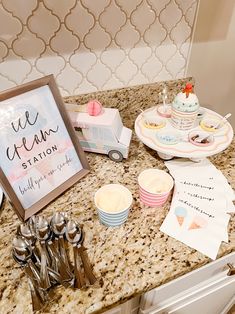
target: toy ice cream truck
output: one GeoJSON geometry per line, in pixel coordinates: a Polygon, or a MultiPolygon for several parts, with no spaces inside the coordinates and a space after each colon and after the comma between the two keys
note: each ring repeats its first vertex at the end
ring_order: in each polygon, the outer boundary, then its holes
{"type": "Polygon", "coordinates": [[[123,125],[118,109],[110,108],[102,108],[98,115],[93,115],[86,109],[81,112],[83,110],[76,109],[83,106],[66,104],[66,108],[68,112],[76,133],[79,139],[79,141],[84,151],[99,153],[108,155],[110,159],[117,162],[122,161],[122,159],[128,157],[129,148],[132,134],[132,130],[123,126],[123,125]]]}

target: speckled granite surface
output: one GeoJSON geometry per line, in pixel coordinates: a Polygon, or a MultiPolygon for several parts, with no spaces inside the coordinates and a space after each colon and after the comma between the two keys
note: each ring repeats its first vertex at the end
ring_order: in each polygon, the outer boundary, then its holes
{"type": "MultiPolygon", "coordinates": [[[[136,178],[143,169],[150,167],[165,169],[163,162],[158,158],[157,153],[145,147],[134,135],[131,144],[129,158],[121,163],[114,163],[106,156],[95,154],[86,154],[91,167],[91,172],[84,178],[44,209],[42,213],[46,216],[50,216],[53,211],[70,211],[84,226],[86,234],[85,245],[96,274],[100,279],[96,286],[81,290],[73,291],[72,289],[60,287],[56,289],[56,300],[45,309],[44,313],[86,313],[101,312],[108,308],[169,281],[205,264],[211,261],[200,253],[175,240],[160,232],[159,228],[166,215],[169,208],[169,201],[163,208],[151,209],[144,206],[139,202],[136,178]],[[102,185],[113,182],[124,184],[133,192],[134,204],[126,224],[118,228],[107,228],[99,223],[93,201],[94,192],[102,185]]],[[[19,220],[6,200],[0,212],[0,313],[28,314],[32,312],[29,292],[26,279],[19,266],[15,264],[11,256],[11,242],[19,220]]],[[[139,113],[140,108],[144,109],[153,106],[158,100],[158,93],[161,88],[161,83],[156,84],[79,96],[66,99],[67,102],[86,103],[89,99],[96,98],[102,102],[105,107],[118,107],[126,126],[133,129],[135,119],[139,113]]],[[[224,174],[235,189],[235,140],[227,150],[210,159],[224,174]]],[[[235,249],[235,215],[232,215],[229,226],[230,240],[228,244],[223,243],[220,249],[219,256],[227,254],[235,249]]],[[[168,81],[171,98],[180,90],[186,80],[168,81]]]]}

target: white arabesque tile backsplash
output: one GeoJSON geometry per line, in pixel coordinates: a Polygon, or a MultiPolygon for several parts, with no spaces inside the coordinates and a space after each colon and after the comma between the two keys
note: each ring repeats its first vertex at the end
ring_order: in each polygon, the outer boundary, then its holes
{"type": "Polygon", "coordinates": [[[1,0],[0,5],[0,91],[30,80],[53,73],[63,95],[71,95],[148,83],[164,80],[180,78],[185,76],[197,8],[199,0],[69,0],[64,1],[52,0],[28,0],[1,0]]]}

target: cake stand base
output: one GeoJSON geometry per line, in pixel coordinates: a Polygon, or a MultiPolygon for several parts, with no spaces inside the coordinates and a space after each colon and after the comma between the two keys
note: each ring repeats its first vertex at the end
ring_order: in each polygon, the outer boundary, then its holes
{"type": "Polygon", "coordinates": [[[197,163],[202,161],[204,158],[190,158],[190,160],[197,163]]]}
{"type": "Polygon", "coordinates": [[[174,156],[159,152],[157,152],[158,155],[161,159],[166,160],[170,160],[174,158],[174,156]]]}

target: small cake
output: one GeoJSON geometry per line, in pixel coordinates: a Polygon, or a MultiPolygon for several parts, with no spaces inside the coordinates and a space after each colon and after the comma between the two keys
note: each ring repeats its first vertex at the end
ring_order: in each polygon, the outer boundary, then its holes
{"type": "Polygon", "coordinates": [[[171,122],[174,127],[181,130],[188,130],[194,127],[195,123],[197,119],[197,115],[199,110],[199,102],[197,97],[193,92],[193,87],[192,85],[188,83],[183,91],[176,95],[176,96],[172,104],[171,122]]]}

